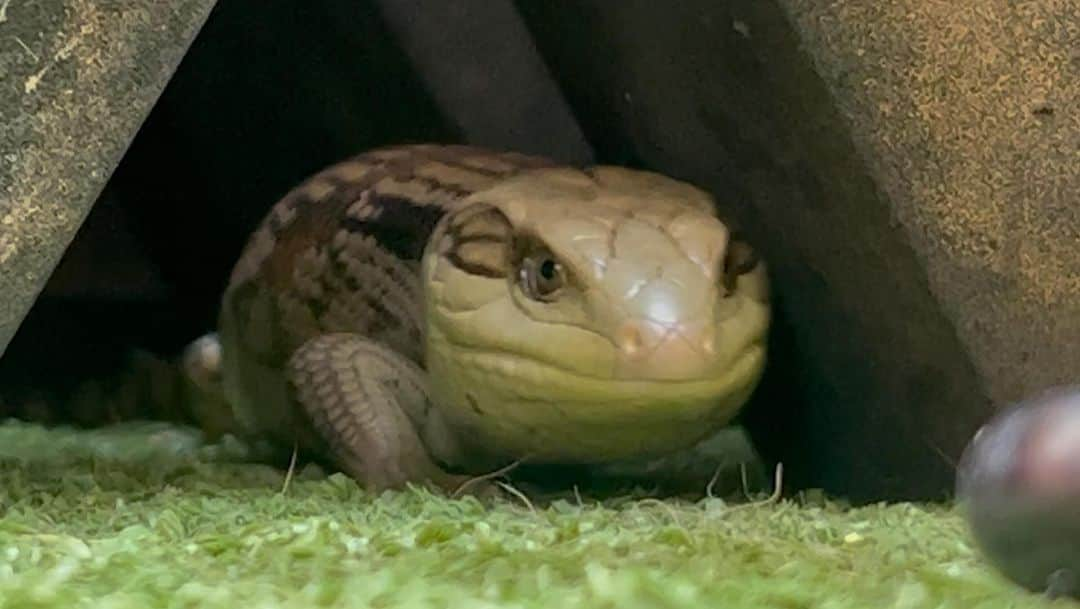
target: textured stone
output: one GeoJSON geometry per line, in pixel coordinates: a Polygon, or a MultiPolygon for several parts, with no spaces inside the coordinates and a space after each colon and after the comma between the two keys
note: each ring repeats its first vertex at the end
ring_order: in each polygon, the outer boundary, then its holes
{"type": "Polygon", "coordinates": [[[481,3],[457,3],[440,0],[377,0],[381,15],[410,59],[417,73],[422,76],[443,113],[453,120],[465,139],[474,145],[544,155],[566,162],[585,164],[592,161],[592,152],[534,45],[511,0],[487,0],[481,3]]]}
{"type": "Polygon", "coordinates": [[[995,403],[1017,400],[1041,388],[1075,379],[1080,366],[1080,69],[1080,1],[1042,0],[1020,3],[997,0],[971,4],[926,1],[821,3],[810,0],[783,1],[840,110],[851,125],[852,138],[926,269],[930,287],[949,316],[978,369],[983,386],[995,403]]]}
{"type": "Polygon", "coordinates": [[[62,2],[0,2],[0,117],[0,286],[0,354],[6,346],[106,182],[131,139],[213,5],[213,0],[184,0],[169,3],[129,0],[101,3],[88,0],[66,0],[62,2]]]}
{"type": "Polygon", "coordinates": [[[902,2],[785,0],[714,3],[701,0],[664,5],[628,0],[617,11],[596,0],[578,0],[555,8],[545,3],[518,3],[602,160],[636,163],[690,180],[711,190],[758,243],[772,268],[778,302],[772,366],[746,419],[764,453],[783,462],[791,483],[818,485],[862,499],[939,496],[952,488],[955,460],[966,442],[995,406],[1074,375],[1080,363],[1080,255],[1076,198],[1080,173],[1080,68],[1077,1],[951,3],[913,0],[902,2]]]}

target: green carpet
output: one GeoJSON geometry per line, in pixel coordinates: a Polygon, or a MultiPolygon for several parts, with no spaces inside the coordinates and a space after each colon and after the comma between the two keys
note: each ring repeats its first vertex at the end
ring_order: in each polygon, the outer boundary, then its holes
{"type": "Polygon", "coordinates": [[[205,446],[185,430],[149,424],[91,432],[51,431],[12,422],[0,427],[0,607],[211,608],[403,607],[700,608],[981,608],[1074,606],[1065,601],[1051,603],[1019,591],[990,571],[974,552],[957,515],[944,507],[900,505],[847,509],[819,498],[741,506],[710,497],[697,502],[649,499],[561,500],[534,506],[509,499],[487,507],[472,499],[448,500],[417,491],[368,495],[345,476],[299,471],[283,494],[283,472],[241,462],[243,450],[232,445],[205,446]]]}

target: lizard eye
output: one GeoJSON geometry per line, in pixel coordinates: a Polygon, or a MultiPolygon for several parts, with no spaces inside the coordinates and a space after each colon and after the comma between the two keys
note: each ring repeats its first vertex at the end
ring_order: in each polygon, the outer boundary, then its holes
{"type": "Polygon", "coordinates": [[[556,298],[565,281],[563,265],[548,251],[540,251],[524,258],[520,267],[519,276],[522,289],[529,297],[536,300],[548,302],[556,298]]]}
{"type": "Polygon", "coordinates": [[[740,239],[731,239],[723,263],[723,284],[729,294],[734,291],[738,277],[754,269],[758,263],[758,256],[751,246],[740,239]]]}

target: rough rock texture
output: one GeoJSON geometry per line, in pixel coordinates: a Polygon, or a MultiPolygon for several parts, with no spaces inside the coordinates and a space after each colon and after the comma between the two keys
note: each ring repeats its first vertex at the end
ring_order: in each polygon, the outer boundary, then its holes
{"type": "Polygon", "coordinates": [[[1074,375],[1080,364],[1080,257],[1076,200],[1080,170],[1080,46],[1077,1],[948,3],[927,0],[818,2],[810,0],[656,3],[628,0],[616,11],[598,0],[579,0],[558,5],[518,2],[602,160],[639,163],[709,187],[757,241],[772,267],[778,301],[773,364],[746,419],[765,454],[782,461],[791,482],[848,493],[855,499],[938,496],[952,489],[955,457],[994,406],[1074,375]]]}
{"type": "Polygon", "coordinates": [[[105,3],[82,0],[58,2],[0,2],[0,280],[0,354],[3,350],[94,202],[119,159],[213,5],[213,0],[182,0],[163,4],[146,0],[121,0],[105,3]]]}
{"type": "Polygon", "coordinates": [[[566,162],[586,164],[592,161],[592,152],[547,69],[511,0],[487,0],[481,3],[457,3],[440,0],[376,0],[383,19],[438,103],[441,111],[458,127],[466,140],[475,145],[544,155],[566,162]]]}
{"type": "Polygon", "coordinates": [[[812,0],[788,0],[783,3],[851,129],[854,142],[925,267],[931,289],[967,347],[987,394],[997,403],[1019,399],[1044,386],[1075,380],[1080,373],[1080,4],[1077,0],[987,1],[974,4],[929,1],[820,3],[812,0]]]}

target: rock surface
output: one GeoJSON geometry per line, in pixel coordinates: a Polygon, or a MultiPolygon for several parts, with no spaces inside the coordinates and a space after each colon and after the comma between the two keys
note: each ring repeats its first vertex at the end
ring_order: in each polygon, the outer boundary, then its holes
{"type": "Polygon", "coordinates": [[[0,133],[0,307],[0,355],[4,350],[117,164],[213,5],[213,0],[181,0],[164,4],[145,0],[119,0],[105,4],[88,0],[42,3],[0,2],[0,34],[5,42],[0,53],[0,133]]]}

